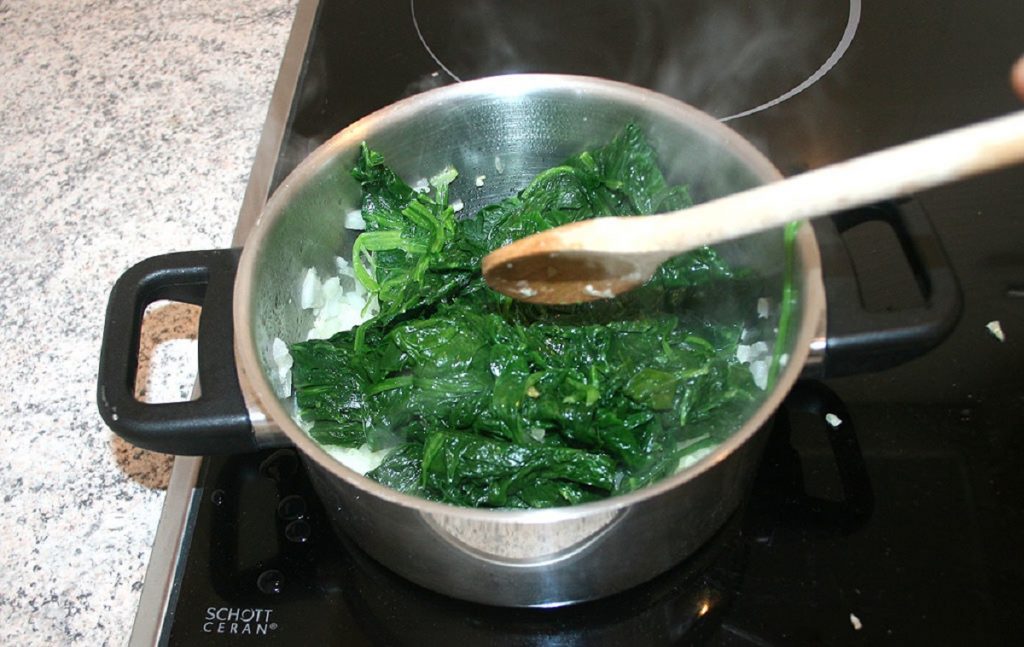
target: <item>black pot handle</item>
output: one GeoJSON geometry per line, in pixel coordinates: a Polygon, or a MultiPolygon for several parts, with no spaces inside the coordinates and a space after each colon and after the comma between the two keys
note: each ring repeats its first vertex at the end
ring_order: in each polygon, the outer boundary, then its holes
{"type": "Polygon", "coordinates": [[[187,455],[233,453],[256,450],[250,419],[241,391],[235,365],[232,317],[232,296],[240,249],[223,249],[166,254],[147,259],[127,270],[116,282],[111,292],[106,315],[98,378],[98,403],[100,412],[109,427],[133,445],[160,452],[187,455]],[[143,313],[148,305],[159,300],[170,300],[202,306],[198,338],[199,399],[183,402],[159,403],[140,402],[134,396],[143,313]]]}
{"type": "Polygon", "coordinates": [[[812,380],[801,380],[796,383],[774,416],[763,461],[755,479],[754,488],[760,503],[751,509],[745,522],[746,533],[760,541],[767,540],[782,526],[824,536],[847,535],[862,527],[872,516],[875,506],[875,499],[866,462],[861,451],[850,414],[842,400],[823,383],[812,380]],[[817,433],[825,434],[834,458],[842,497],[837,499],[818,497],[807,492],[801,455],[794,447],[791,437],[797,412],[811,414],[816,420],[812,425],[817,433]]]}
{"type": "Polygon", "coordinates": [[[893,367],[923,354],[943,341],[956,325],[962,310],[962,295],[958,281],[932,225],[923,209],[916,200],[902,199],[842,212],[814,222],[814,228],[821,252],[827,303],[827,341],[823,375],[832,377],[878,371],[893,367]],[[859,284],[849,251],[841,238],[843,232],[868,221],[884,223],[892,229],[911,270],[923,299],[923,305],[888,311],[868,311],[864,305],[859,284]]]}

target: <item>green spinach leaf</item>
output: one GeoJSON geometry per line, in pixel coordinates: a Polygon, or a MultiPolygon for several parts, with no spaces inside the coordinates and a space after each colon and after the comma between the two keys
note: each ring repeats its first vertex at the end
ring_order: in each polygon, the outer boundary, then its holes
{"type": "Polygon", "coordinates": [[[318,443],[348,447],[395,448],[369,476],[400,491],[459,505],[497,507],[550,507],[584,502],[640,488],[676,471],[682,458],[714,446],[735,429],[759,395],[749,370],[735,359],[744,321],[763,289],[759,277],[730,268],[713,250],[705,248],[668,261],[646,285],[618,298],[569,307],[543,307],[514,301],[487,288],[478,269],[481,259],[491,250],[543,229],[591,217],[659,212],[691,205],[687,188],[667,184],[652,148],[636,125],[629,125],[606,145],[574,156],[537,176],[522,192],[458,221],[448,199],[453,168],[432,179],[430,192],[417,192],[387,167],[381,155],[364,145],[352,176],[363,186],[362,212],[368,228],[354,243],[356,277],[379,301],[380,313],[354,330],[293,345],[293,381],[298,409],[318,443]]]}

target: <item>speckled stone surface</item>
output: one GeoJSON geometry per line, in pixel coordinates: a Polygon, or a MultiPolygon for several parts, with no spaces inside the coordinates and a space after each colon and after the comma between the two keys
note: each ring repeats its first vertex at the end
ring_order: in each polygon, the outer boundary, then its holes
{"type": "MultiPolygon", "coordinates": [[[[6,381],[0,400],[0,485],[4,502],[0,521],[0,645],[124,645],[129,634],[169,476],[170,460],[122,443],[102,424],[95,403],[95,379],[105,303],[112,282],[133,263],[155,253],[228,246],[294,13],[295,0],[252,0],[240,2],[0,0],[0,318],[0,369],[6,381]]],[[[191,390],[195,310],[171,304],[153,309],[146,330],[155,339],[143,350],[154,358],[144,370],[138,391],[153,399],[176,399],[191,390]]]]}

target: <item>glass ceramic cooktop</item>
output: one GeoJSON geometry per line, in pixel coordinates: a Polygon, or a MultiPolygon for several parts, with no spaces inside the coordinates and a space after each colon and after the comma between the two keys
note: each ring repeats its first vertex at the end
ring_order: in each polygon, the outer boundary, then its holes
{"type": "MultiPolygon", "coordinates": [[[[950,339],[929,354],[890,371],[799,386],[771,425],[771,439],[750,500],[702,551],[673,571],[624,595],[557,610],[508,610],[465,604],[421,589],[386,571],[329,529],[300,462],[291,449],[205,460],[185,495],[186,522],[174,561],[161,574],[151,568],[146,589],[167,583],[168,601],[161,611],[141,607],[136,627],[156,623],[161,644],[503,644],[516,645],[669,644],[1010,644],[1024,632],[1024,376],[1024,255],[1024,171],[1014,169],[916,196],[914,202],[929,214],[964,290],[964,313],[950,339]],[[1004,342],[992,338],[985,324],[998,319],[1009,334],[1004,342]],[[839,428],[821,422],[823,410],[842,413],[839,428]]],[[[424,89],[493,74],[516,72],[559,72],[609,77],[660,90],[723,118],[790,174],[1018,108],[1007,83],[1008,67],[1024,47],[1024,3],[1006,0],[982,3],[819,1],[516,1],[303,0],[261,150],[273,156],[257,163],[247,207],[254,208],[311,150],[358,117],[424,89]]],[[[881,295],[899,293],[891,250],[872,232],[859,236],[865,279],[881,295]]]]}

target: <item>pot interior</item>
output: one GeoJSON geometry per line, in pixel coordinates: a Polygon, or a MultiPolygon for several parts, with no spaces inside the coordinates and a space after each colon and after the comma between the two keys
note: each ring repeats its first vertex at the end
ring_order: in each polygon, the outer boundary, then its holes
{"type": "MultiPolygon", "coordinates": [[[[687,184],[696,203],[778,179],[780,173],[748,143],[707,115],[666,97],[618,83],[576,77],[524,75],[480,80],[419,94],[351,125],[313,153],[277,190],[250,236],[243,255],[235,306],[239,366],[268,414],[301,448],[329,467],[331,461],[291,419],[292,402],[274,395],[276,369],[270,348],[275,337],[289,343],[305,339],[313,314],[299,307],[300,284],[308,267],[315,267],[322,276],[335,274],[335,257],[349,255],[356,232],[345,229],[345,214],[359,208],[360,186],[350,175],[362,141],[384,154],[386,162],[411,185],[452,164],[461,174],[451,186],[451,199],[463,201],[466,216],[523,188],[534,175],[585,149],[605,143],[631,121],[639,125],[657,151],[669,182],[687,184]],[[486,176],[480,187],[476,177],[486,176]]],[[[733,267],[752,269],[763,277],[764,295],[770,305],[768,317],[758,317],[756,298],[744,305],[745,319],[758,336],[775,339],[786,254],[781,230],[773,230],[719,246],[718,250],[733,267]]],[[[808,227],[802,227],[795,258],[797,305],[788,338],[778,341],[790,361],[777,385],[785,392],[798,373],[822,306],[816,247],[808,227]]],[[[750,416],[762,409],[774,409],[771,388],[751,407],[750,416]]],[[[738,431],[745,420],[735,420],[738,431]]]]}

